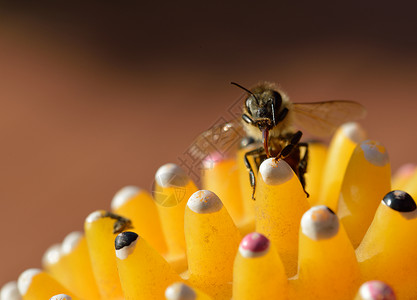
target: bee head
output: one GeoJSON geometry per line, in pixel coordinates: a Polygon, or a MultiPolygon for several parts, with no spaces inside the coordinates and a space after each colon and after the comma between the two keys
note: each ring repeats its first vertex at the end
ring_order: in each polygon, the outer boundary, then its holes
{"type": "Polygon", "coordinates": [[[243,120],[247,123],[255,126],[262,130],[263,129],[270,129],[274,127],[281,121],[279,117],[279,113],[282,103],[282,97],[279,92],[266,85],[260,85],[256,87],[251,91],[235,83],[231,83],[245,90],[249,94],[245,101],[244,112],[242,116],[243,120]]]}

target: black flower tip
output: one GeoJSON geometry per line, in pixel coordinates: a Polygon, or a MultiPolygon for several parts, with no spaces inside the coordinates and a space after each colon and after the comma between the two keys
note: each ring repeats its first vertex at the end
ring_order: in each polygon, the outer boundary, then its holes
{"type": "Polygon", "coordinates": [[[130,245],[132,243],[137,240],[138,236],[136,233],[127,231],[128,232],[123,232],[118,235],[115,240],[115,249],[118,250],[130,245]]]}
{"type": "Polygon", "coordinates": [[[399,190],[394,190],[385,195],[384,199],[383,197],[383,202],[390,208],[399,212],[410,212],[415,211],[417,207],[415,202],[413,198],[407,193],[403,191],[399,190]]]}

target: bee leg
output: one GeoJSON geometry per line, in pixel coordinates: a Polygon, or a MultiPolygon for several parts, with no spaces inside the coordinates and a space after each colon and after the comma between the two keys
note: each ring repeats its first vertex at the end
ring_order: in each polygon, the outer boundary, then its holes
{"type": "Polygon", "coordinates": [[[302,136],[302,132],[300,131],[298,131],[291,137],[290,142],[290,143],[283,148],[279,154],[275,159],[276,160],[283,159],[287,158],[298,144],[302,136]]]}
{"type": "Polygon", "coordinates": [[[307,171],[308,153],[309,155],[308,148],[308,143],[299,143],[298,146],[301,147],[305,147],[305,151],[303,156],[298,165],[298,176],[301,183],[304,191],[308,199],[309,196],[309,193],[307,192],[305,188],[306,186],[305,178],[305,174],[307,171]]]}
{"type": "Polygon", "coordinates": [[[255,200],[256,181],[254,171],[253,173],[253,169],[248,159],[248,156],[250,156],[263,153],[265,148],[261,147],[247,152],[244,155],[244,161],[245,165],[249,172],[249,177],[251,186],[253,190],[252,191],[252,199],[255,200]]]}

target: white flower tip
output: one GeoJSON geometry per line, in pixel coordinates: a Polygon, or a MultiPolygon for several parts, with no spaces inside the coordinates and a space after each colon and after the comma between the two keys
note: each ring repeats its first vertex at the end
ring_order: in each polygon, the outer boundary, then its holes
{"type": "Polygon", "coordinates": [[[223,206],[223,204],[219,198],[216,194],[210,191],[206,190],[200,190],[191,195],[186,205],[193,211],[197,213],[202,214],[213,213],[219,211],[223,206]]]}
{"type": "Polygon", "coordinates": [[[76,231],[69,233],[64,239],[61,246],[61,248],[62,254],[66,255],[72,252],[78,245],[83,236],[83,233],[79,231],[76,231]]]}
{"type": "Polygon", "coordinates": [[[358,123],[354,122],[348,122],[350,123],[346,123],[341,126],[342,130],[346,137],[347,137],[352,141],[356,143],[360,143],[366,139],[366,133],[365,131],[358,123]]]}
{"type": "Polygon", "coordinates": [[[21,300],[22,298],[18,289],[17,283],[16,281],[12,281],[10,282],[9,282],[4,285],[3,286],[0,291],[0,300],[21,300]]]}
{"type": "Polygon", "coordinates": [[[50,300],[72,300],[72,299],[69,295],[63,294],[58,294],[60,295],[56,295],[50,298],[50,300]]]}
{"type": "Polygon", "coordinates": [[[46,250],[42,258],[42,262],[43,266],[53,265],[54,264],[58,263],[61,258],[62,254],[61,247],[62,249],[62,245],[60,244],[54,244],[46,250]]]}
{"type": "Polygon", "coordinates": [[[360,143],[360,146],[364,154],[365,159],[370,163],[376,166],[382,167],[386,165],[389,161],[388,155],[386,150],[384,146],[377,142],[369,140],[360,143]]]}
{"type": "Polygon", "coordinates": [[[40,269],[33,268],[25,271],[19,276],[17,284],[18,285],[18,289],[21,295],[24,297],[31,284],[33,277],[42,272],[40,269]]]}
{"type": "Polygon", "coordinates": [[[85,221],[87,223],[92,223],[98,220],[103,217],[103,216],[105,212],[104,210],[98,210],[93,212],[88,215],[85,221]]]}
{"type": "Polygon", "coordinates": [[[290,180],[294,175],[294,173],[290,166],[283,160],[277,160],[274,158],[269,158],[262,162],[259,171],[261,175],[264,182],[268,185],[279,185],[284,183],[290,180]]]}
{"type": "Polygon", "coordinates": [[[305,235],[311,239],[316,240],[328,239],[334,236],[338,233],[339,227],[339,221],[335,213],[330,209],[326,206],[322,205],[311,207],[307,212],[305,212],[301,220],[301,227],[302,231],[305,235]]]}
{"type": "Polygon", "coordinates": [[[182,187],[186,186],[189,181],[189,178],[183,169],[179,166],[173,163],[169,163],[160,167],[157,171],[155,175],[155,179],[158,185],[165,188],[172,187],[182,187]]]}
{"type": "Polygon", "coordinates": [[[125,186],[116,193],[113,198],[111,202],[111,208],[112,210],[116,210],[127,202],[141,191],[141,189],[135,186],[125,186]]]}
{"type": "Polygon", "coordinates": [[[197,298],[196,294],[193,289],[192,289],[187,285],[183,283],[177,282],[167,287],[166,291],[165,292],[165,296],[167,300],[194,300],[197,298]]]}

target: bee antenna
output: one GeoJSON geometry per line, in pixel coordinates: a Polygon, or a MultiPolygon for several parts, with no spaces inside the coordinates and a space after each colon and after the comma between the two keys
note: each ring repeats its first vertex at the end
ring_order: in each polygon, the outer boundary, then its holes
{"type": "Polygon", "coordinates": [[[244,90],[248,93],[254,97],[258,104],[259,104],[259,100],[258,99],[251,91],[244,87],[234,82],[231,82],[231,84],[236,86],[244,90]]]}

